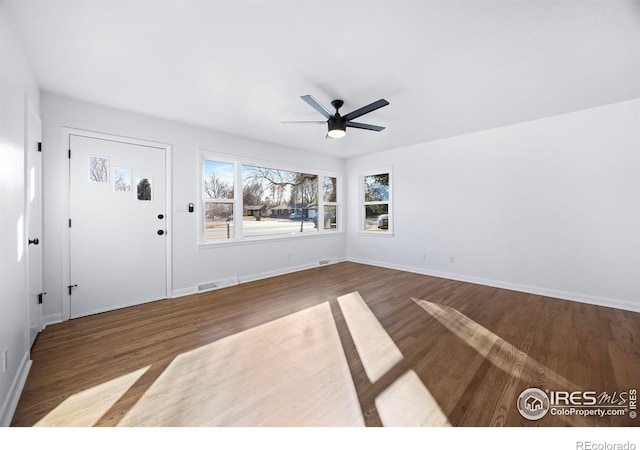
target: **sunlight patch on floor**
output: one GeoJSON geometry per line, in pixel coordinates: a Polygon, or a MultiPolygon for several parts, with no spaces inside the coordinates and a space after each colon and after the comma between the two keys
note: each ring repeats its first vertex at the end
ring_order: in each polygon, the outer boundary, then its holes
{"type": "Polygon", "coordinates": [[[375,402],[381,421],[385,427],[450,426],[450,422],[428,390],[414,371],[410,370],[395,381],[383,392],[377,397],[375,402]]]}
{"type": "MultiPolygon", "coordinates": [[[[363,366],[371,382],[376,382],[404,358],[401,352],[357,291],[347,295],[339,297],[338,301],[363,366]]],[[[420,378],[413,370],[409,370],[389,385],[375,400],[377,410],[383,425],[392,427],[441,426],[450,426],[450,422],[420,378]]]]}
{"type": "Polygon", "coordinates": [[[174,360],[120,422],[119,426],[364,426],[364,421],[347,362],[329,304],[327,302],[236,334],[178,356],[174,360]]]}
{"type": "Polygon", "coordinates": [[[69,397],[38,422],[35,426],[69,426],[78,427],[93,426],[128,390],[150,367],[143,368],[82,391],[69,397]]]}
{"type": "Polygon", "coordinates": [[[508,374],[529,382],[533,387],[539,380],[533,375],[539,367],[544,369],[544,376],[550,384],[564,389],[575,390],[581,390],[578,386],[552,370],[541,364],[527,354],[462,313],[453,308],[418,299],[412,298],[414,302],[420,306],[449,330],[487,359],[494,365],[502,370],[513,365],[508,363],[514,358],[526,361],[516,372],[508,374]],[[500,352],[490,352],[498,343],[500,347],[500,352]],[[523,369],[532,369],[527,371],[523,369]]]}
{"type": "Polygon", "coordinates": [[[344,317],[369,380],[374,383],[399,362],[403,359],[403,355],[357,291],[337,298],[344,317]]]}

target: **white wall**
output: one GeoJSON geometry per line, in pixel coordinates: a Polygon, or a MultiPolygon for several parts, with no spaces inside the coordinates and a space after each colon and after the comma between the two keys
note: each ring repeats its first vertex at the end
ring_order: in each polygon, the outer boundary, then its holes
{"type": "MultiPolygon", "coordinates": [[[[236,137],[208,130],[108,108],[45,93],[42,97],[45,245],[45,285],[47,297],[44,307],[45,322],[63,321],[63,301],[68,301],[67,285],[69,280],[64,263],[68,253],[68,167],[67,146],[63,141],[63,127],[67,127],[171,144],[172,148],[172,205],[185,208],[189,202],[199,206],[201,189],[198,182],[200,149],[232,154],[265,161],[343,173],[345,160],[236,137]]],[[[172,291],[178,295],[193,292],[197,284],[232,276],[239,276],[241,281],[282,273],[316,264],[318,260],[330,257],[344,258],[346,253],[345,235],[341,234],[273,240],[247,244],[198,249],[198,213],[170,212],[169,217],[172,222],[172,291]]]]}
{"type": "Polygon", "coordinates": [[[0,5],[0,213],[0,426],[8,425],[16,405],[29,365],[29,348],[26,287],[26,268],[24,252],[19,252],[20,248],[25,248],[25,161],[24,139],[25,135],[25,109],[28,102],[35,111],[39,111],[39,89],[8,22],[4,5],[0,5]],[[7,349],[7,371],[3,373],[2,354],[7,349]]]}
{"type": "Polygon", "coordinates": [[[496,286],[640,311],[640,99],[596,108],[351,159],[347,161],[348,197],[347,259],[496,286]],[[395,237],[379,238],[357,234],[359,199],[357,177],[358,171],[393,166],[395,237]]]}

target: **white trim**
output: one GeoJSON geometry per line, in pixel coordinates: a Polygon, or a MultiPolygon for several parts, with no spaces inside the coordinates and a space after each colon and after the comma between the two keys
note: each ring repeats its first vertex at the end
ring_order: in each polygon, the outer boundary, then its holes
{"type": "Polygon", "coordinates": [[[318,174],[318,205],[317,218],[316,222],[318,231],[321,233],[327,233],[340,232],[344,230],[341,207],[343,203],[341,196],[343,189],[343,184],[342,177],[324,174],[318,174]],[[324,197],[325,197],[324,182],[325,178],[336,178],[336,201],[330,202],[332,201],[325,202],[324,197]],[[324,227],[324,221],[325,207],[333,207],[336,209],[336,230],[326,230],[324,227]]]}
{"type": "MultiPolygon", "coordinates": [[[[343,173],[314,168],[300,166],[268,160],[264,160],[198,148],[199,159],[196,193],[197,193],[199,211],[198,211],[197,244],[199,250],[220,246],[235,245],[286,238],[295,238],[336,234],[344,231],[343,205],[344,201],[343,173]],[[243,216],[242,195],[243,191],[242,178],[242,169],[244,165],[248,165],[286,171],[317,175],[318,186],[317,215],[324,211],[323,177],[331,177],[336,178],[337,185],[336,202],[329,203],[336,206],[337,220],[337,230],[324,230],[319,223],[315,232],[308,232],[289,234],[278,234],[259,236],[243,236],[243,220],[239,219],[243,216]],[[231,239],[204,240],[204,213],[202,188],[203,182],[203,166],[205,160],[222,162],[234,164],[234,198],[229,203],[233,202],[234,228],[234,235],[231,239]]],[[[219,202],[225,203],[228,201],[220,200],[219,202]]]]}
{"type": "Polygon", "coordinates": [[[191,288],[186,288],[174,290],[171,295],[171,298],[175,298],[182,297],[198,293],[197,287],[189,287],[191,288]]]}
{"type": "Polygon", "coordinates": [[[25,385],[28,374],[32,364],[29,351],[26,351],[21,362],[20,367],[13,380],[6,397],[0,408],[0,427],[9,427],[18,404],[21,395],[25,385]]]}
{"type": "Polygon", "coordinates": [[[393,166],[383,167],[383,168],[361,171],[357,172],[358,180],[358,190],[359,200],[358,198],[359,218],[358,227],[356,231],[359,235],[367,236],[386,237],[394,237],[394,229],[395,217],[393,211],[393,166]],[[364,178],[367,176],[382,174],[387,173],[389,177],[388,194],[388,201],[370,202],[365,202],[364,197],[364,178]],[[366,218],[364,212],[365,204],[388,204],[388,228],[386,232],[374,231],[366,231],[364,228],[366,218]]]}
{"type": "MultiPolygon", "coordinates": [[[[237,198],[242,198],[242,183],[237,181],[239,177],[238,162],[234,160],[228,155],[221,154],[221,157],[214,153],[203,150],[199,150],[198,166],[199,170],[196,178],[197,182],[197,193],[196,198],[199,200],[194,204],[197,211],[198,222],[196,240],[198,247],[207,244],[216,243],[214,244],[234,242],[238,241],[239,232],[238,227],[242,227],[242,220],[237,220],[238,214],[237,208],[238,204],[237,198]],[[204,241],[204,234],[205,230],[204,226],[205,212],[203,191],[204,177],[204,163],[206,160],[232,164],[233,168],[233,184],[234,198],[221,200],[211,199],[213,203],[229,203],[233,205],[233,236],[226,240],[212,241],[204,241]],[[215,157],[217,159],[212,159],[207,156],[215,157]]],[[[242,217],[242,211],[239,216],[242,217]]]]}
{"type": "MultiPolygon", "coordinates": [[[[106,133],[85,130],[62,126],[62,150],[66,152],[69,148],[71,135],[76,136],[115,141],[121,143],[157,148],[163,150],[165,154],[165,194],[166,234],[165,263],[166,279],[165,294],[168,298],[172,291],[172,223],[173,217],[171,184],[172,162],[172,144],[134,138],[106,133]]],[[[71,298],[66,287],[69,281],[70,259],[70,231],[69,227],[63,227],[62,246],[62,288],[63,310],[62,317],[67,321],[70,317],[71,298]]],[[[70,217],[70,183],[66,182],[66,195],[67,217],[70,217]]],[[[70,180],[70,165],[67,163],[67,180],[70,180]]]]}
{"type": "MultiPolygon", "coordinates": [[[[239,283],[242,284],[269,278],[311,269],[319,267],[318,262],[314,262],[296,266],[270,271],[260,273],[251,275],[241,276],[238,277],[239,283]]],[[[180,289],[173,292],[172,298],[181,297],[199,293],[197,286],[188,288],[180,289]]],[[[347,260],[345,257],[340,257],[335,259],[336,263],[343,262],[347,260]]]]}
{"type": "Polygon", "coordinates": [[[266,243],[281,240],[287,240],[333,236],[344,235],[345,233],[341,231],[332,231],[328,230],[322,233],[317,231],[291,234],[268,235],[262,236],[251,236],[240,239],[232,239],[216,241],[200,241],[198,245],[198,251],[229,246],[237,246],[250,245],[258,243],[266,243]]]}
{"type": "MultiPolygon", "coordinates": [[[[306,166],[302,166],[294,164],[286,163],[279,161],[264,159],[257,159],[252,157],[231,153],[227,153],[211,150],[204,148],[199,148],[199,151],[203,157],[210,156],[216,158],[222,158],[217,160],[225,162],[234,162],[243,165],[243,164],[290,171],[303,173],[332,176],[342,176],[343,172],[338,172],[306,166]]],[[[200,190],[200,198],[201,196],[201,188],[200,190]]]]}
{"type": "Polygon", "coordinates": [[[453,280],[510,290],[537,295],[600,306],[636,312],[640,312],[640,303],[634,303],[624,300],[593,296],[579,293],[558,290],[507,282],[452,273],[448,272],[435,271],[417,267],[401,265],[390,263],[347,257],[346,261],[357,263],[414,273],[453,280]]]}
{"type": "MultiPolygon", "coordinates": [[[[234,161],[234,232],[233,241],[238,242],[242,242],[244,230],[244,210],[243,191],[242,168],[242,161],[234,161]]],[[[198,188],[203,189],[203,181],[202,179],[198,188]]],[[[199,224],[204,228],[204,219],[202,219],[199,224]]],[[[198,236],[204,241],[204,233],[202,233],[198,236]]],[[[220,242],[225,242],[221,240],[220,242]]]]}
{"type": "MultiPolygon", "coordinates": [[[[288,274],[311,269],[319,267],[317,260],[316,262],[274,270],[251,275],[238,277],[241,284],[250,282],[288,274]]],[[[337,262],[342,262],[346,261],[346,258],[342,257],[341,258],[337,258],[337,262]]]]}
{"type": "Polygon", "coordinates": [[[156,143],[156,145],[161,145],[165,153],[165,214],[166,218],[165,223],[166,234],[165,247],[166,286],[165,289],[165,294],[167,298],[172,291],[172,268],[173,264],[172,257],[172,234],[173,229],[172,224],[173,220],[172,197],[172,144],[160,144],[156,143]]]}
{"type": "MultiPolygon", "coordinates": [[[[66,320],[70,319],[70,298],[67,287],[70,276],[70,231],[68,226],[63,226],[61,240],[62,244],[61,261],[62,264],[60,288],[61,289],[60,296],[62,300],[62,320],[66,320]]],[[[70,218],[70,179],[71,175],[70,168],[70,163],[64,164],[66,172],[66,178],[67,182],[64,185],[64,196],[66,204],[66,218],[70,218]]],[[[75,129],[63,127],[61,129],[61,150],[63,154],[69,150],[70,144],[70,135],[75,129]]]]}
{"type": "MultiPolygon", "coordinates": [[[[44,237],[44,215],[42,154],[38,153],[37,157],[39,160],[38,166],[39,172],[35,175],[38,179],[39,188],[37,194],[40,204],[40,220],[38,232],[36,236],[29,235],[33,209],[29,197],[31,189],[29,168],[32,162],[32,154],[29,147],[29,136],[30,132],[29,128],[30,118],[34,119],[37,124],[37,128],[38,142],[42,143],[42,124],[40,116],[29,100],[28,96],[25,96],[24,157],[24,191],[26,194],[24,200],[24,214],[23,233],[27,240],[36,237],[42,241],[44,237]]],[[[31,337],[31,327],[33,319],[31,302],[34,301],[31,297],[31,253],[29,249],[30,245],[28,244],[24,248],[25,274],[25,299],[27,318],[27,332],[29,347],[33,344],[31,337]]],[[[44,293],[44,252],[40,249],[40,290],[44,293]]],[[[42,312],[43,306],[39,305],[40,311],[38,321],[38,334],[43,330],[42,312]]]]}
{"type": "Polygon", "coordinates": [[[395,234],[390,234],[387,232],[366,231],[358,231],[357,234],[364,237],[374,237],[393,238],[395,234]]]}
{"type": "Polygon", "coordinates": [[[64,321],[62,313],[57,313],[55,314],[50,315],[46,316],[43,316],[43,329],[47,327],[46,326],[55,324],[60,323],[64,321]]]}

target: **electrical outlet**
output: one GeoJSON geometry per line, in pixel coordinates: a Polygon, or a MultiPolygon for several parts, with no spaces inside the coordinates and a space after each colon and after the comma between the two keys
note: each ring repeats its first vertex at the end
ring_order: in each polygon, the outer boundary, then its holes
{"type": "Polygon", "coordinates": [[[422,253],[421,258],[422,261],[425,261],[426,259],[426,253],[422,253]]]}
{"type": "Polygon", "coordinates": [[[449,261],[451,264],[455,263],[455,258],[454,256],[450,256],[449,261]]]}

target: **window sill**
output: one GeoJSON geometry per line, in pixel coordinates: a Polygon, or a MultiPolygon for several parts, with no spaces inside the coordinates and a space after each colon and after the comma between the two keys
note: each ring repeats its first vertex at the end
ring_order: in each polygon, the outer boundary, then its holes
{"type": "Polygon", "coordinates": [[[252,245],[258,243],[264,243],[275,242],[285,240],[306,239],[321,238],[341,235],[345,235],[343,231],[328,231],[320,233],[320,232],[281,235],[258,237],[247,237],[240,240],[233,239],[216,241],[200,241],[198,245],[198,250],[203,250],[231,246],[237,246],[252,245]]]}
{"type": "Polygon", "coordinates": [[[394,237],[394,233],[390,232],[382,232],[368,231],[370,232],[364,231],[358,231],[357,234],[361,236],[374,237],[392,238],[394,237]]]}

